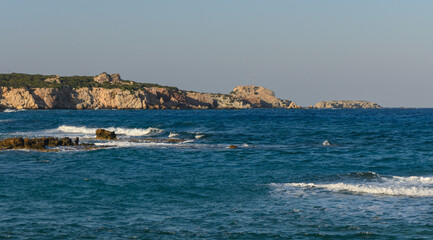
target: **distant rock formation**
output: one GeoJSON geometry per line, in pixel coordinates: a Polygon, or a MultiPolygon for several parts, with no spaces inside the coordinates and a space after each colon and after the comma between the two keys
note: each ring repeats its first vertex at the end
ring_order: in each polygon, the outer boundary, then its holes
{"type": "Polygon", "coordinates": [[[287,100],[282,100],[275,97],[275,93],[272,91],[263,87],[257,86],[238,86],[230,93],[234,98],[241,99],[248,101],[252,106],[260,108],[300,108],[300,106],[291,101],[287,100]]]}
{"type": "Polygon", "coordinates": [[[113,84],[117,83],[121,83],[122,78],[121,80],[120,74],[116,73],[110,75],[105,72],[102,73],[94,77],[94,81],[95,81],[99,83],[103,83],[107,82],[113,84]]]}
{"type": "Polygon", "coordinates": [[[56,76],[52,78],[48,78],[44,80],[45,82],[52,83],[61,83],[60,81],[60,77],[61,76],[57,75],[56,76]]]}
{"type": "Polygon", "coordinates": [[[360,108],[369,109],[374,108],[372,109],[382,108],[381,106],[376,103],[367,101],[355,101],[345,100],[342,100],[338,101],[322,101],[318,103],[316,103],[314,108],[320,108],[318,109],[325,108],[338,109],[347,108],[351,109],[356,108],[360,108]]]}
{"type": "MultiPolygon", "coordinates": [[[[56,88],[49,87],[31,88],[26,88],[0,87],[0,108],[25,109],[237,109],[260,108],[300,108],[300,106],[289,100],[285,100],[276,98],[274,92],[268,89],[257,86],[239,86],[234,89],[231,94],[203,93],[188,91],[183,91],[176,88],[154,87],[145,87],[135,90],[130,90],[118,88],[87,87],[72,88],[66,85],[56,88]]],[[[121,82],[125,87],[135,82],[121,80],[120,74],[111,74],[103,73],[93,78],[100,83],[112,83],[121,82]]]]}

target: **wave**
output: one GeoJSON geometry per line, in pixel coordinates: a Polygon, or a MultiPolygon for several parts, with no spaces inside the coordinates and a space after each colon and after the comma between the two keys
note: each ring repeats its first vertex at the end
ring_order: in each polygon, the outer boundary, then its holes
{"type": "Polygon", "coordinates": [[[205,136],[202,134],[197,134],[195,137],[195,139],[200,139],[201,138],[205,136]]]}
{"type": "Polygon", "coordinates": [[[296,192],[296,189],[313,190],[319,189],[328,191],[358,194],[384,195],[391,196],[425,197],[433,197],[433,177],[414,176],[404,177],[397,176],[383,177],[373,172],[368,172],[366,173],[358,173],[362,176],[368,179],[375,178],[370,182],[355,183],[351,182],[320,183],[271,183],[271,186],[275,187],[277,191],[288,192],[286,193],[296,192]]]}
{"type": "Polygon", "coordinates": [[[408,177],[403,177],[393,176],[391,180],[387,179],[385,180],[388,181],[395,181],[403,183],[414,184],[428,184],[433,185],[433,177],[412,176],[408,177]]]}
{"type": "Polygon", "coordinates": [[[169,132],[171,133],[167,136],[170,138],[175,138],[179,136],[180,135],[174,132],[169,132]]]}
{"type": "Polygon", "coordinates": [[[9,113],[14,112],[25,111],[25,109],[6,109],[2,112],[9,113]]]}
{"type": "Polygon", "coordinates": [[[111,141],[107,142],[96,142],[95,145],[98,146],[106,146],[116,148],[135,147],[178,147],[187,142],[181,143],[176,143],[156,142],[139,142],[121,141],[111,141]]]}
{"type": "MultiPolygon", "coordinates": [[[[106,128],[103,128],[110,131],[114,131],[117,134],[131,136],[152,136],[157,135],[163,132],[163,130],[162,129],[150,127],[145,129],[137,128],[131,128],[110,127],[106,128]]],[[[98,128],[91,128],[82,126],[80,127],[74,126],[62,125],[55,129],[55,130],[66,133],[85,134],[93,134],[93,136],[98,128]]]]}

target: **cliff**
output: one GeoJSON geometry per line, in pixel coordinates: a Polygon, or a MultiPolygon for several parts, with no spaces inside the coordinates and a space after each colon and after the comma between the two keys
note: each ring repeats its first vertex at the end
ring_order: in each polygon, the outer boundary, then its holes
{"type": "Polygon", "coordinates": [[[367,101],[357,101],[342,100],[338,101],[323,101],[315,104],[314,108],[327,108],[336,109],[347,108],[351,109],[356,108],[365,108],[363,109],[370,108],[378,109],[376,108],[382,108],[381,106],[376,103],[367,101]]]}
{"type": "Polygon", "coordinates": [[[240,86],[235,88],[231,94],[225,94],[203,93],[187,91],[183,91],[176,88],[165,87],[156,85],[137,85],[141,83],[121,80],[120,75],[116,74],[110,75],[103,73],[90,80],[87,78],[80,82],[74,82],[75,86],[78,84],[85,85],[85,87],[71,87],[66,80],[58,76],[48,78],[43,82],[36,82],[42,87],[33,87],[29,86],[19,87],[11,87],[11,83],[4,81],[0,89],[0,108],[29,109],[236,109],[259,108],[300,108],[297,104],[288,100],[283,100],[276,98],[274,92],[265,88],[256,86],[240,86]],[[52,87],[51,84],[57,84],[52,87]]]}

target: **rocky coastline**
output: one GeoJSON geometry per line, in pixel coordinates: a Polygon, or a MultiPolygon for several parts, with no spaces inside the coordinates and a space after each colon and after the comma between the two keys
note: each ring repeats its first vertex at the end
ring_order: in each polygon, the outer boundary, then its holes
{"type": "MultiPolygon", "coordinates": [[[[39,78],[38,82],[32,75],[22,74],[24,79],[12,84],[5,73],[0,80],[0,109],[74,109],[78,110],[91,109],[240,109],[263,108],[277,108],[298,109],[303,108],[291,100],[276,98],[274,91],[258,86],[236,86],[230,94],[206,93],[180,90],[176,88],[160,86],[155,84],[145,84],[121,79],[120,74],[111,74],[103,73],[93,77],[60,77],[59,75],[47,76],[44,80],[42,75],[35,75],[39,78]],[[82,81],[77,83],[76,78],[82,81]]],[[[381,108],[378,104],[364,101],[329,101],[319,103],[308,108],[381,108]]]]}
{"type": "MultiPolygon", "coordinates": [[[[3,139],[0,139],[0,151],[7,150],[31,150],[43,152],[56,152],[68,150],[93,150],[111,147],[116,147],[116,145],[96,145],[95,141],[102,142],[103,143],[108,141],[125,142],[144,142],[167,143],[181,143],[186,141],[185,139],[171,138],[147,138],[125,139],[118,139],[115,132],[104,129],[97,129],[95,133],[95,138],[87,138],[88,142],[80,142],[78,137],[72,139],[68,137],[59,138],[55,137],[41,137],[37,138],[19,137],[15,137],[3,139]]],[[[230,146],[230,148],[237,148],[234,146],[230,146]]]]}

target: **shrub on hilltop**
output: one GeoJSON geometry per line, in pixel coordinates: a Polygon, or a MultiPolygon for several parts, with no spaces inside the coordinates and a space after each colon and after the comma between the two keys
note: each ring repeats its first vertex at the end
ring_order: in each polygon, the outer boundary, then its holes
{"type": "Polygon", "coordinates": [[[153,87],[157,87],[173,89],[178,89],[174,87],[162,86],[157,84],[149,83],[142,83],[124,80],[117,83],[101,83],[94,81],[94,76],[72,76],[58,77],[59,81],[54,81],[50,82],[44,80],[52,78],[56,78],[56,75],[27,74],[20,73],[12,73],[8,74],[0,74],[0,87],[23,88],[60,88],[64,87],[77,88],[81,88],[88,87],[86,88],[100,87],[109,89],[118,88],[124,90],[134,91],[139,90],[145,88],[153,87]]]}

